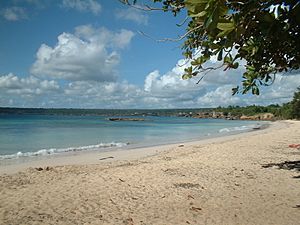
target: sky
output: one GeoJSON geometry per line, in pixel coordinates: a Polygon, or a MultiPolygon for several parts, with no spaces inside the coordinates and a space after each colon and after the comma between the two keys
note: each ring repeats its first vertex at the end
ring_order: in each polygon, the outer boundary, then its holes
{"type": "MultiPolygon", "coordinates": [[[[231,88],[240,84],[243,68],[226,71],[220,70],[212,71],[197,85],[198,77],[188,80],[180,79],[185,67],[190,64],[183,59],[181,47],[182,42],[170,41],[156,41],[166,38],[176,38],[185,33],[185,27],[175,25],[181,23],[186,16],[185,11],[174,17],[170,14],[158,11],[143,11],[122,4],[117,0],[0,0],[0,107],[7,107],[84,108],[106,108],[110,109],[133,108],[198,108],[237,105],[259,105],[280,104],[290,101],[296,88],[300,85],[300,71],[292,74],[278,74],[272,87],[262,88],[260,96],[246,95],[231,95],[231,88]]],[[[212,59],[208,64],[216,66],[216,60],[212,59]]]]}

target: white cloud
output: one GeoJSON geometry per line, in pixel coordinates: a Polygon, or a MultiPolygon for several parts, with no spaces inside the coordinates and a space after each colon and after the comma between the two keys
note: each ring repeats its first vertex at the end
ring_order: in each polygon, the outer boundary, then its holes
{"type": "Polygon", "coordinates": [[[99,14],[101,10],[101,5],[95,0],[63,0],[62,5],[62,6],[66,8],[75,9],[81,12],[91,12],[95,15],[99,14]]]}
{"type": "Polygon", "coordinates": [[[126,9],[120,9],[116,10],[116,11],[115,15],[117,19],[122,19],[132,21],[140,25],[143,24],[143,25],[147,25],[148,23],[148,19],[149,19],[148,15],[146,15],[140,10],[133,8],[128,8],[126,9]]]}
{"type": "Polygon", "coordinates": [[[261,90],[261,94],[258,96],[254,96],[251,98],[245,99],[245,104],[249,105],[250,104],[259,104],[263,105],[276,104],[285,103],[291,100],[293,96],[293,94],[300,85],[300,71],[297,72],[299,73],[292,72],[294,73],[283,75],[278,74],[274,82],[271,86],[267,87],[262,87],[261,90]]]}
{"type": "Polygon", "coordinates": [[[75,34],[65,33],[58,36],[58,42],[53,48],[45,44],[40,47],[36,55],[37,58],[31,69],[31,73],[39,77],[50,77],[54,79],[62,79],[74,81],[86,80],[105,81],[115,81],[117,77],[117,73],[116,68],[120,60],[120,54],[118,51],[128,45],[133,37],[135,33],[124,29],[118,32],[112,32],[105,28],[99,28],[97,29],[88,25],[80,26],[75,29],[75,34]]]}
{"type": "MultiPolygon", "coordinates": [[[[244,95],[238,95],[232,96],[231,88],[240,84],[242,74],[245,68],[241,67],[236,70],[231,70],[223,71],[223,68],[209,72],[197,86],[196,82],[201,76],[193,78],[190,80],[182,80],[181,77],[185,68],[189,66],[189,63],[185,63],[183,60],[179,60],[177,65],[170,71],[163,75],[159,75],[159,71],[152,71],[145,79],[144,90],[147,95],[145,96],[144,100],[153,106],[166,107],[212,107],[234,105],[246,105],[255,104],[259,105],[280,104],[290,101],[296,88],[300,85],[300,73],[292,73],[285,76],[278,75],[273,85],[269,87],[261,87],[261,95],[255,96],[250,94],[244,95]]],[[[213,62],[209,62],[205,66],[213,66],[213,62]]]]}
{"type": "MultiPolygon", "coordinates": [[[[241,79],[242,69],[225,71],[221,69],[213,71],[209,74],[197,85],[198,77],[188,80],[182,80],[181,76],[184,69],[188,64],[183,65],[184,61],[179,59],[178,64],[168,72],[162,75],[157,69],[148,74],[145,78],[143,87],[131,84],[125,81],[112,81],[84,79],[77,79],[69,80],[64,76],[60,76],[59,81],[50,80],[46,80],[32,76],[21,78],[15,75],[11,74],[0,76],[0,103],[2,106],[45,107],[68,107],[95,108],[174,108],[191,107],[195,108],[224,106],[233,105],[250,105],[255,104],[260,105],[279,104],[287,102],[291,100],[294,92],[300,83],[300,72],[295,72],[284,76],[279,74],[273,85],[269,87],[261,87],[261,96],[245,95],[231,96],[231,88],[237,85],[241,79]]],[[[91,27],[84,26],[76,29],[76,37],[84,42],[89,38],[90,42],[93,43],[102,38],[104,42],[111,32],[101,32],[101,35],[97,38],[93,36],[95,30],[91,27]]],[[[56,51],[50,47],[49,51],[50,59],[54,55],[67,55],[68,51],[56,51]]],[[[59,45],[74,46],[64,40],[59,45]]],[[[63,62],[68,65],[68,58],[63,62]]],[[[109,40],[106,45],[111,43],[109,40]]]]}
{"type": "MultiPolygon", "coordinates": [[[[263,105],[282,103],[290,101],[294,92],[299,84],[300,75],[295,74],[286,76],[279,76],[272,87],[262,88],[262,95],[258,96],[248,95],[243,95],[231,96],[231,89],[236,83],[220,84],[216,86],[213,82],[204,82],[197,85],[195,80],[191,80],[185,81],[180,79],[180,74],[173,72],[179,69],[175,66],[174,70],[162,75],[157,71],[151,72],[145,79],[144,87],[140,87],[129,83],[125,81],[117,82],[81,81],[63,82],[60,86],[57,81],[49,80],[43,80],[32,76],[21,78],[11,74],[0,76],[0,105],[5,106],[42,107],[68,107],[95,108],[153,108],[212,107],[234,105],[248,105],[252,104],[263,105]]],[[[219,75],[214,75],[221,80],[224,74],[219,73],[219,75]]]]}
{"type": "Polygon", "coordinates": [[[0,89],[5,92],[15,94],[31,94],[29,93],[35,94],[48,93],[50,92],[59,90],[59,86],[57,82],[56,81],[42,80],[36,78],[32,76],[23,78],[19,78],[19,77],[11,73],[8,73],[10,74],[0,76],[0,89]]]}
{"type": "Polygon", "coordinates": [[[197,98],[197,105],[200,107],[216,107],[220,106],[237,105],[243,105],[243,99],[237,96],[232,96],[231,90],[232,86],[233,85],[228,84],[227,85],[223,85],[218,87],[215,89],[204,94],[204,95],[197,98]]]}
{"type": "Polygon", "coordinates": [[[20,7],[13,6],[15,7],[10,7],[2,10],[1,13],[1,14],[6,20],[11,21],[16,21],[20,20],[25,19],[27,18],[27,14],[24,8],[20,7]]]}
{"type": "Polygon", "coordinates": [[[55,99],[55,102],[62,102],[62,92],[61,88],[57,82],[52,80],[42,80],[32,76],[24,77],[20,77],[10,73],[5,75],[0,76],[0,106],[25,107],[50,107],[53,105],[50,103],[51,99],[55,99]]]}
{"type": "Polygon", "coordinates": [[[141,101],[143,94],[142,90],[136,86],[125,82],[101,82],[78,81],[69,83],[64,92],[66,99],[69,99],[67,104],[72,105],[76,102],[80,102],[81,107],[94,108],[116,108],[141,107],[141,101]]]}
{"type": "Polygon", "coordinates": [[[191,96],[193,99],[197,94],[205,92],[205,87],[196,84],[196,79],[184,80],[181,79],[181,74],[176,72],[173,70],[161,76],[157,70],[150,73],[145,79],[144,89],[146,93],[152,96],[150,97],[164,98],[173,99],[173,101],[177,101],[178,98],[187,98],[187,96],[191,96]]]}

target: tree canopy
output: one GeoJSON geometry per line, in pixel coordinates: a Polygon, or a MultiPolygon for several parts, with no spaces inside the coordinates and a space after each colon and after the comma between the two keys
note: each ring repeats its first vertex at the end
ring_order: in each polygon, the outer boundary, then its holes
{"type": "MultiPolygon", "coordinates": [[[[241,87],[238,86],[232,89],[234,93],[246,93],[250,91],[254,94],[259,95],[259,86],[267,86],[273,83],[276,73],[281,72],[288,72],[300,69],[300,0],[294,0],[281,1],[277,0],[248,0],[244,1],[228,0],[148,0],[159,4],[159,9],[168,12],[172,12],[174,16],[183,11],[187,11],[186,32],[178,39],[184,41],[182,46],[184,56],[191,61],[191,66],[187,67],[183,75],[183,79],[187,79],[199,75],[201,76],[200,81],[208,71],[216,69],[216,67],[205,67],[205,62],[209,61],[212,57],[216,57],[220,63],[224,70],[232,69],[236,69],[241,66],[245,67],[245,71],[242,75],[243,80],[241,87]]],[[[119,0],[129,5],[134,5],[139,1],[119,0]]],[[[154,10],[150,6],[144,5],[144,10],[154,10]]]]}

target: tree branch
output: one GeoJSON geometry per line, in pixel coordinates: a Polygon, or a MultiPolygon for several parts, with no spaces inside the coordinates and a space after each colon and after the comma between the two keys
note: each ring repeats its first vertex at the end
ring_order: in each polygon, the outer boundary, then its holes
{"type": "Polygon", "coordinates": [[[182,40],[191,33],[198,29],[202,27],[202,24],[190,30],[181,36],[178,37],[180,38],[169,38],[159,39],[155,39],[148,35],[142,31],[138,31],[140,34],[153,40],[157,42],[165,42],[169,41],[174,42],[178,42],[182,40]]]}
{"type": "Polygon", "coordinates": [[[199,84],[206,75],[213,70],[216,70],[221,68],[225,65],[224,63],[222,64],[221,65],[217,67],[213,67],[203,68],[202,69],[200,72],[200,73],[204,72],[204,73],[200,79],[195,83],[198,84],[199,84]]]}
{"type": "MultiPolygon", "coordinates": [[[[157,8],[151,7],[148,5],[144,5],[144,6],[132,4],[127,0],[117,0],[120,2],[133,8],[144,11],[165,11],[163,12],[172,11],[174,10],[172,8],[170,9],[157,8]]],[[[183,9],[185,7],[183,6],[179,6],[181,7],[177,7],[177,10],[183,9]]]]}

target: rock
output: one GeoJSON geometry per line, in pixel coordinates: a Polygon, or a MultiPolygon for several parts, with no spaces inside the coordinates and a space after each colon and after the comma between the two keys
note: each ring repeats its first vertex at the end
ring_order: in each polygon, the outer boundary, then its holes
{"type": "Polygon", "coordinates": [[[108,120],[113,121],[145,121],[145,119],[143,118],[108,118],[108,120]]]}

